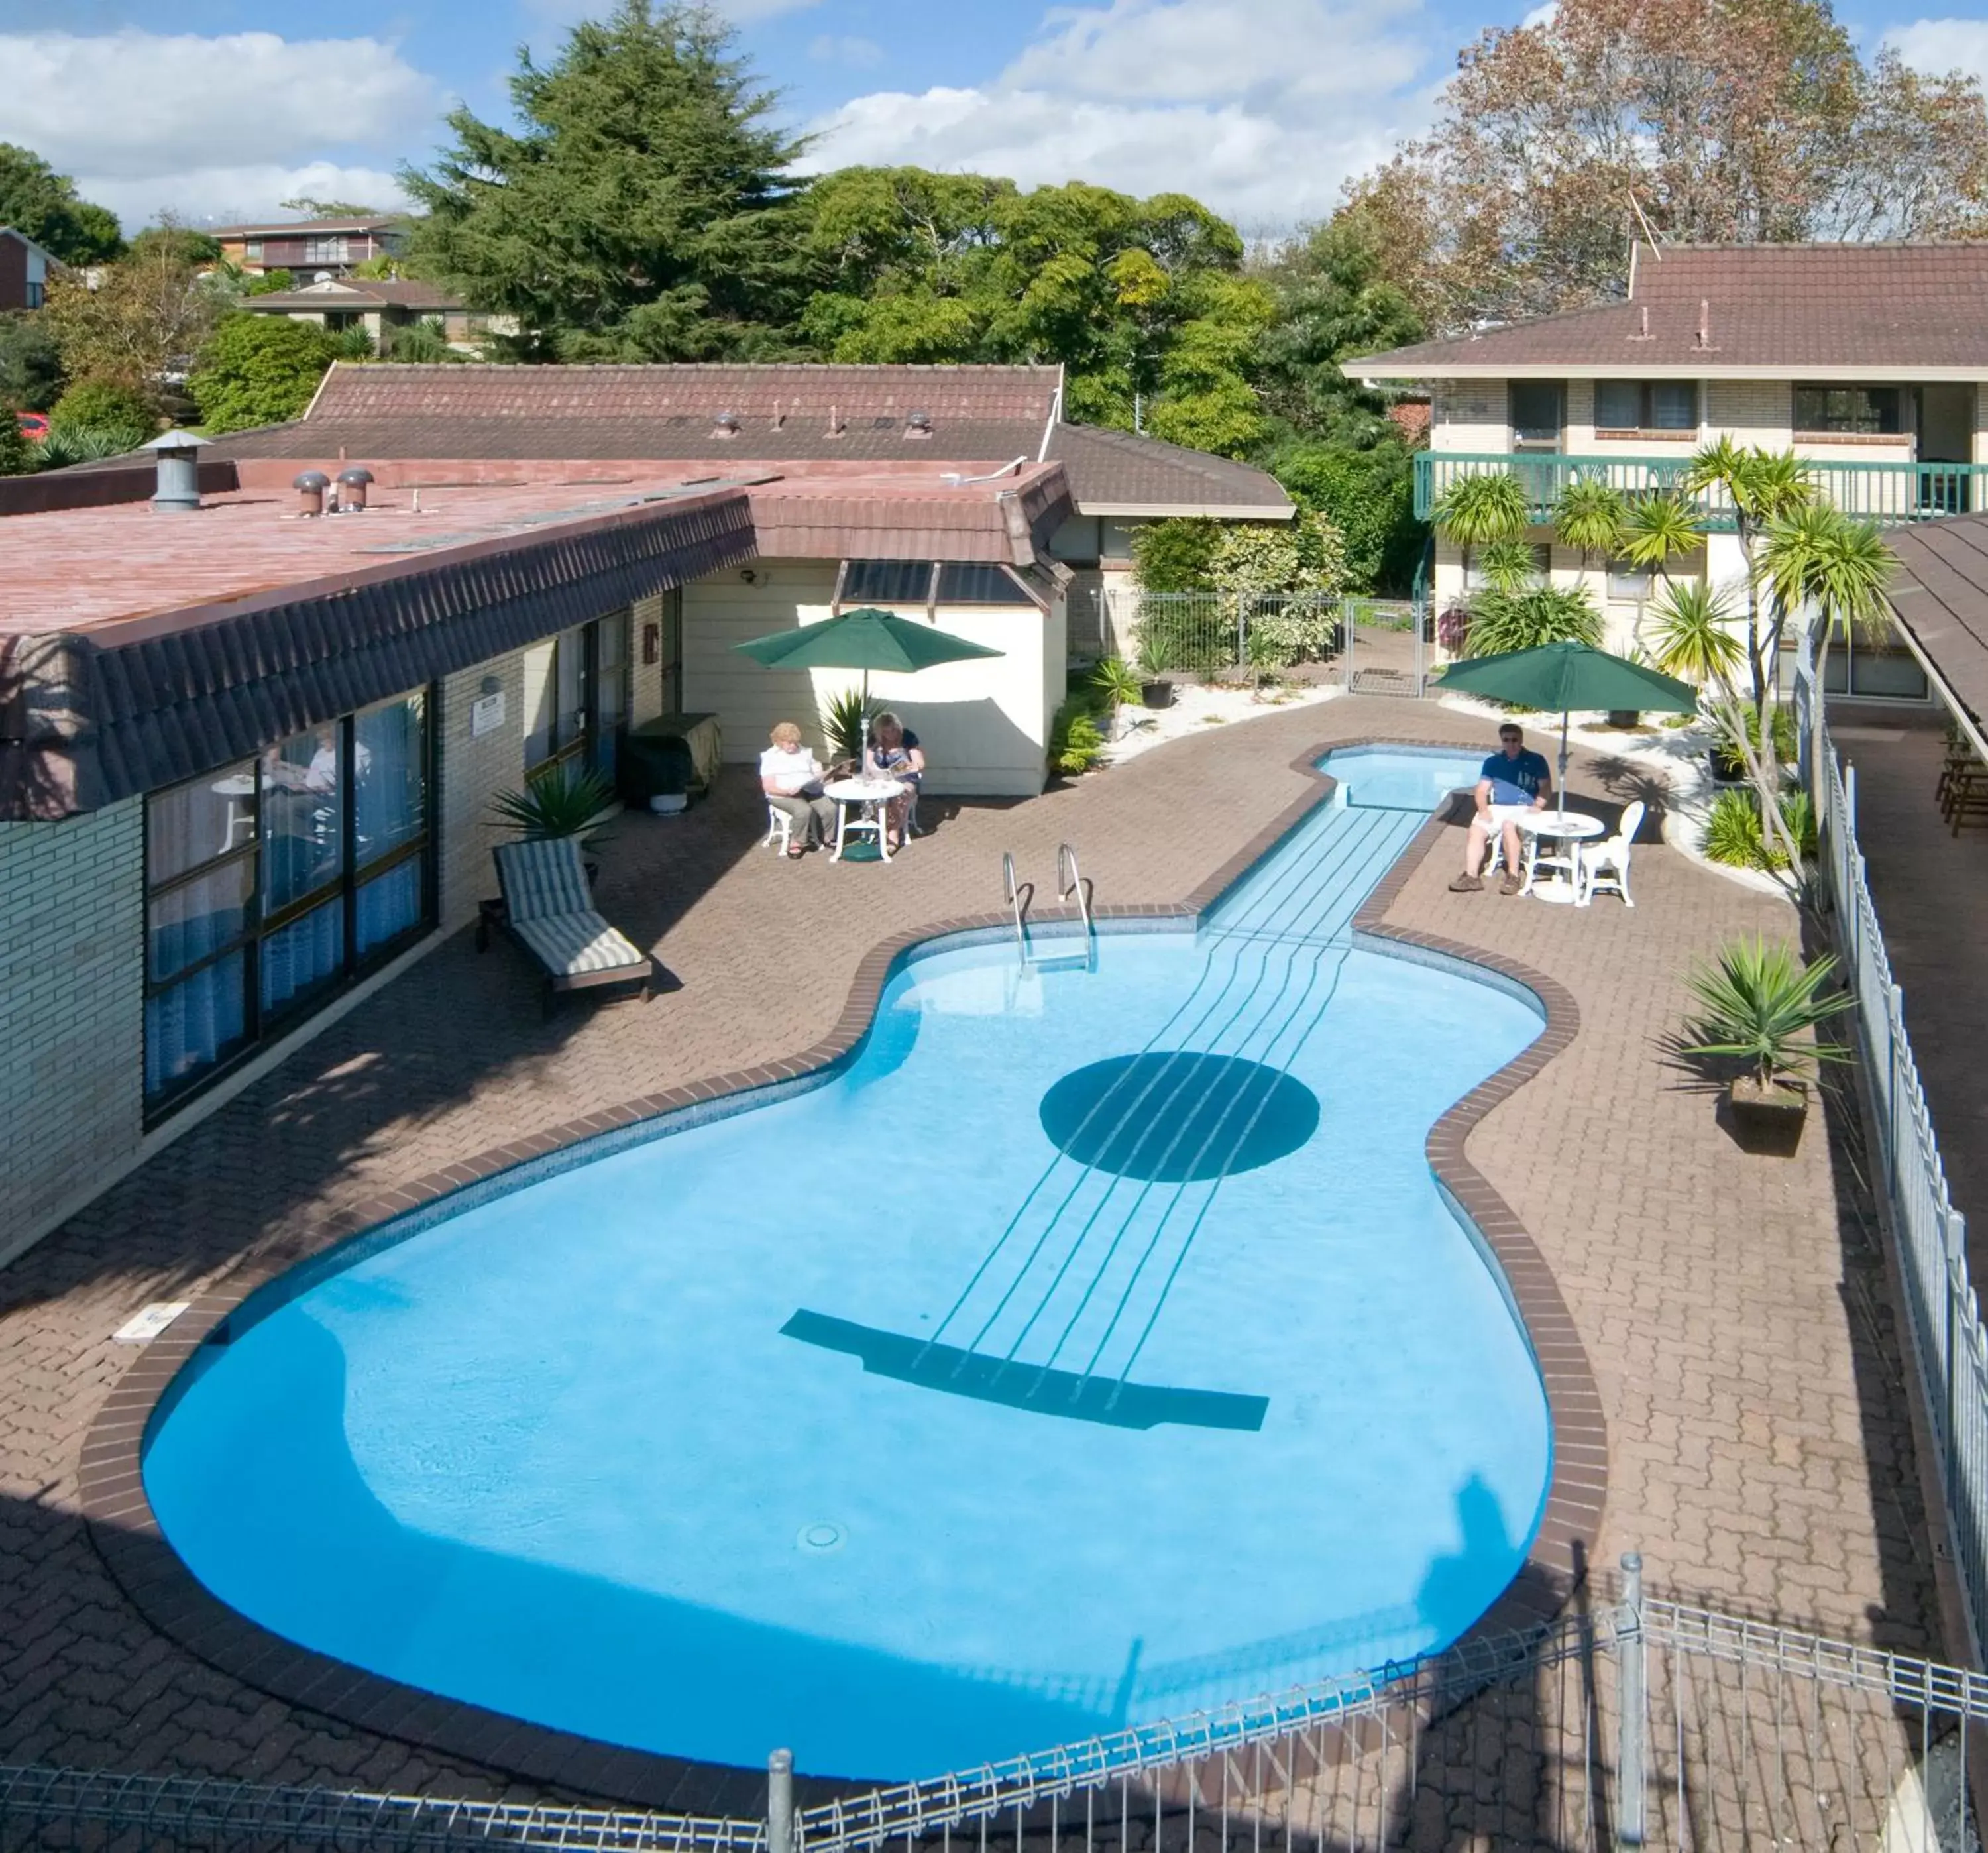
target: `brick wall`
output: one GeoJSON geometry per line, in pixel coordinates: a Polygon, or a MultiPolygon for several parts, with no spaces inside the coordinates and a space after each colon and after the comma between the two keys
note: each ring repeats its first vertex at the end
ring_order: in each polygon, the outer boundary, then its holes
{"type": "Polygon", "coordinates": [[[1432,398],[1431,445],[1437,450],[1501,453],[1510,447],[1505,382],[1468,380],[1439,383],[1432,398]]]}
{"type": "Polygon", "coordinates": [[[1707,383],[1709,414],[1706,421],[1715,436],[1724,431],[1743,445],[1760,445],[1777,449],[1787,448],[1791,440],[1792,397],[1790,384],[1783,381],[1715,380],[1707,383]]]}
{"type": "Polygon", "coordinates": [[[134,797],[103,810],[54,823],[0,823],[0,1049],[7,1052],[0,1065],[0,1261],[11,1256],[78,1204],[138,1146],[142,1134],[143,964],[143,800],[134,797]]]}
{"type": "Polygon", "coordinates": [[[475,919],[478,900],[497,892],[490,850],[503,836],[489,823],[489,806],[496,793],[521,787],[524,774],[523,652],[512,652],[447,678],[441,685],[440,702],[438,821],[441,831],[438,906],[440,925],[450,931],[475,919]],[[472,711],[486,678],[495,678],[503,695],[505,711],[501,724],[480,737],[472,736],[472,711]]]}

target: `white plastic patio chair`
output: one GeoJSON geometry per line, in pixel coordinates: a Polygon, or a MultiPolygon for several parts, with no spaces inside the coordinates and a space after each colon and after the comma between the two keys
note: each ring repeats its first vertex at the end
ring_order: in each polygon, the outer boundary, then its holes
{"type": "Polygon", "coordinates": [[[1617,835],[1577,846],[1579,905],[1587,905],[1597,891],[1604,888],[1619,894],[1627,908],[1634,906],[1628,885],[1632,844],[1647,810],[1643,800],[1631,803],[1622,814],[1617,835]]]}
{"type": "Polygon", "coordinates": [[[769,827],[761,847],[773,845],[779,853],[786,854],[791,844],[792,820],[789,814],[769,803],[767,806],[769,827]]]}

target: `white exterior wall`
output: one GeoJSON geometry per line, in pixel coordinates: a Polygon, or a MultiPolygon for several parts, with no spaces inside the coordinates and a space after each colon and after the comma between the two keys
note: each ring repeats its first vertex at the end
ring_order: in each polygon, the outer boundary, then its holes
{"type": "MultiPolygon", "coordinates": [[[[938,607],[938,627],[1002,651],[1002,657],[938,666],[912,676],[877,675],[870,678],[872,696],[893,708],[923,742],[929,763],[925,789],[935,795],[1033,795],[1043,789],[1049,724],[1062,698],[1067,652],[1066,614],[1060,600],[1046,617],[1030,607],[938,607]]],[[[835,562],[756,561],[750,584],[739,573],[725,572],[685,588],[684,652],[686,708],[719,715],[727,763],[755,763],[775,722],[793,720],[818,750],[823,744],[818,715],[821,702],[835,691],[861,685],[860,674],[840,671],[799,671],[766,668],[736,653],[735,644],[783,627],[816,622],[830,616],[836,574],[835,562]]],[[[922,617],[922,608],[908,607],[903,614],[922,617]]]]}
{"type": "Polygon", "coordinates": [[[136,1152],[143,1136],[143,800],[130,798],[98,812],[51,823],[0,823],[0,1262],[9,1258],[93,1195],[107,1175],[136,1152]]]}
{"type": "Polygon", "coordinates": [[[499,793],[522,788],[524,777],[524,738],[526,724],[522,651],[516,651],[448,677],[440,687],[438,787],[434,798],[438,837],[438,924],[448,932],[475,920],[478,900],[498,893],[491,850],[506,837],[489,821],[489,803],[499,793]],[[501,723],[479,738],[472,735],[472,708],[489,679],[495,679],[505,707],[501,723]]]}
{"type": "Polygon", "coordinates": [[[1437,381],[1432,391],[1430,442],[1432,449],[1466,452],[1501,452],[1510,448],[1506,386],[1503,381],[1437,381]]]}

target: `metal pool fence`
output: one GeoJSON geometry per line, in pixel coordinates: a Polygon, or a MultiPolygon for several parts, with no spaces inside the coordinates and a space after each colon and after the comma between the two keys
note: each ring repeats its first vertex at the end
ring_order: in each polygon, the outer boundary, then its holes
{"type": "MultiPolygon", "coordinates": [[[[1873,1188],[1884,1209],[1903,1284],[1908,1325],[1951,1531],[1956,1566],[1978,1661],[1988,1625],[1988,1332],[1968,1277],[1965,1220],[1951,1201],[1928,1104],[1905,1024],[1902,992],[1894,980],[1856,834],[1856,776],[1826,744],[1821,847],[1843,962],[1856,1000],[1855,1016],[1874,1148],[1873,1188]]],[[[1805,668],[1797,678],[1797,705],[1804,719],[1813,712],[1814,685],[1805,668]]]]}
{"type": "Polygon", "coordinates": [[[1554,1624],[1468,1643],[1444,1654],[1161,1724],[1140,1726],[999,1764],[796,1808],[783,1752],[774,1757],[766,1820],[704,1820],[575,1807],[448,1801],[43,1770],[0,1770],[0,1847],[225,1853],[279,1848],[407,1849],[464,1846],[674,1850],[674,1853],[1290,1853],[1371,1848],[1540,1849],[1559,1853],[1648,1846],[1694,1853],[1800,1847],[1883,1853],[1970,1853],[1974,1802],[1961,1749],[1966,1730],[1988,1723],[1988,1679],[1951,1668],[1644,1596],[1631,1559],[1617,1601],[1576,1604],[1554,1624]]]}
{"type": "Polygon", "coordinates": [[[1425,602],[1309,594],[1278,594],[1229,591],[1159,594],[1114,587],[1094,595],[1090,619],[1073,617],[1070,648],[1080,656],[1118,656],[1154,676],[1283,671],[1310,664],[1331,664],[1347,685],[1368,692],[1422,693],[1429,609],[1425,602]]]}

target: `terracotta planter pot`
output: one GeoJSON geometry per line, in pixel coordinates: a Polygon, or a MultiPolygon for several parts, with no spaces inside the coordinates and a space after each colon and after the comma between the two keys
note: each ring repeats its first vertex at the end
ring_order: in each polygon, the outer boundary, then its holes
{"type": "Polygon", "coordinates": [[[1807,1089],[1802,1082],[1777,1081],[1764,1087],[1755,1077],[1736,1077],[1727,1085],[1726,1101],[1734,1136],[1744,1149],[1767,1155],[1792,1155],[1800,1144],[1808,1106],[1807,1089]]]}

